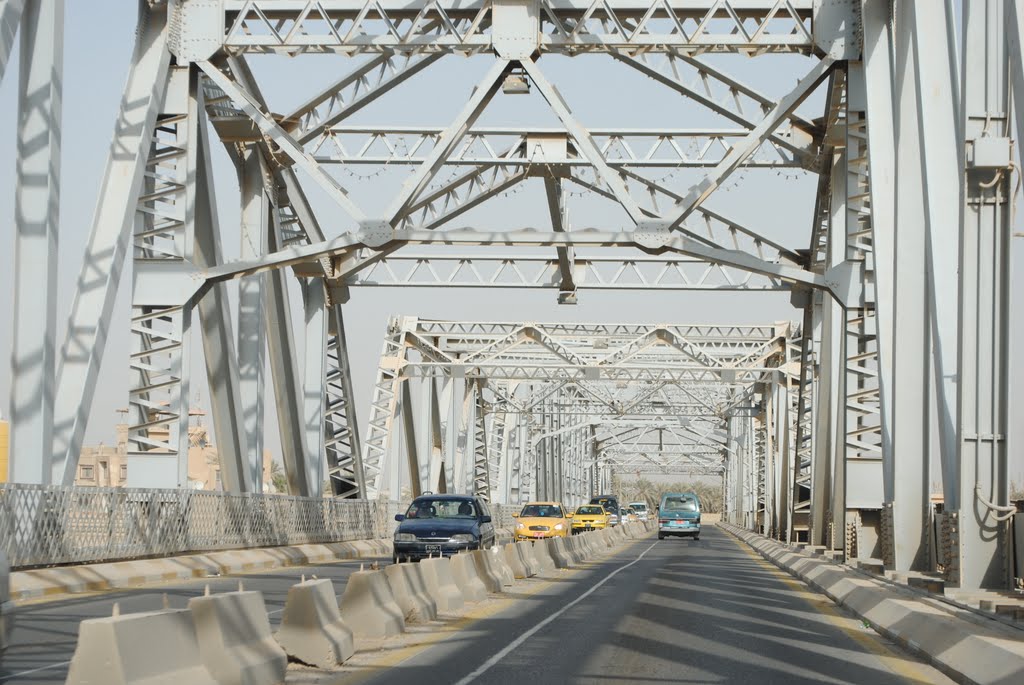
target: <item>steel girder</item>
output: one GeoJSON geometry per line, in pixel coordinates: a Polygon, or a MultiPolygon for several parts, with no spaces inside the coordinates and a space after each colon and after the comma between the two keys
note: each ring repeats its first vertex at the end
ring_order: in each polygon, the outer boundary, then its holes
{"type": "Polygon", "coordinates": [[[203,40],[207,49],[288,54],[326,52],[349,54],[405,51],[479,53],[503,49],[518,27],[505,24],[508,8],[526,8],[540,51],[574,54],[640,48],[649,51],[675,49],[723,52],[812,52],[815,48],[811,0],[704,0],[700,2],[614,0],[596,6],[584,0],[544,0],[496,5],[485,1],[465,2],[450,0],[385,1],[369,5],[349,0],[321,0],[314,4],[272,0],[226,0],[217,33],[205,25],[192,29],[182,40],[203,40]]]}

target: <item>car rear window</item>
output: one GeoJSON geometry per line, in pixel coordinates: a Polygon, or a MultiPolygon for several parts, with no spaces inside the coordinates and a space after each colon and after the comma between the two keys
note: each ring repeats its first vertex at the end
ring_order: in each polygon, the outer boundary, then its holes
{"type": "Polygon", "coordinates": [[[438,499],[418,499],[412,503],[406,515],[410,519],[443,518],[469,519],[477,517],[476,507],[472,501],[466,500],[438,499]]]}
{"type": "Polygon", "coordinates": [[[662,511],[683,511],[692,512],[698,510],[696,501],[691,498],[685,498],[667,497],[664,501],[661,508],[662,511]]]}
{"type": "Polygon", "coordinates": [[[606,513],[604,509],[599,506],[582,506],[577,509],[576,514],[579,515],[602,515],[606,513]]]}

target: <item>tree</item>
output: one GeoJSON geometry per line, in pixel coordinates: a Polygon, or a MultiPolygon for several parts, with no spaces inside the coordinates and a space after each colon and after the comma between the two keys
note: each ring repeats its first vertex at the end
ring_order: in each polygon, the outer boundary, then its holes
{"type": "Polygon", "coordinates": [[[276,492],[284,494],[287,494],[289,490],[287,478],[280,463],[276,461],[272,461],[271,466],[271,482],[276,492]]]}

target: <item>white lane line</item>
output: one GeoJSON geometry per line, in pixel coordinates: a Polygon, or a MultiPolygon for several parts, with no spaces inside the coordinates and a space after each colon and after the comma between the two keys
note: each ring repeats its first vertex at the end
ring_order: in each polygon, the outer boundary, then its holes
{"type": "Polygon", "coordinates": [[[69,665],[71,660],[57,663],[53,663],[48,665],[28,670],[7,675],[0,678],[0,682],[4,682],[17,677],[31,674],[58,667],[69,665]]]}
{"type": "Polygon", "coordinates": [[[528,639],[577,604],[582,601],[621,571],[633,565],[641,560],[657,543],[655,541],[634,560],[616,569],[577,598],[559,610],[549,616],[529,630],[525,632],[475,670],[454,684],[456,685],[467,685],[494,666],[528,639]]]}

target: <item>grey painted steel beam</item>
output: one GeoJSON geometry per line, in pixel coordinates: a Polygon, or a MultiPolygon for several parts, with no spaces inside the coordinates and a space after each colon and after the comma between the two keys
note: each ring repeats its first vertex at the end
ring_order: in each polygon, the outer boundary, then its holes
{"type": "MultiPolygon", "coordinates": [[[[561,181],[554,178],[545,178],[545,189],[549,212],[552,222],[552,229],[557,232],[564,232],[568,230],[567,207],[564,203],[561,181]]],[[[559,286],[560,293],[559,298],[559,303],[575,303],[575,297],[576,285],[574,281],[574,273],[575,254],[570,247],[556,247],[559,272],[561,279],[559,286]]]]}
{"type": "Polygon", "coordinates": [[[2,82],[17,33],[26,0],[0,0],[0,82],[2,82]]]}
{"type": "Polygon", "coordinates": [[[330,308],[330,335],[328,349],[328,369],[325,379],[327,398],[327,412],[325,424],[327,435],[327,466],[334,495],[352,498],[365,497],[367,483],[362,462],[363,450],[355,400],[342,305],[335,302],[330,308]]]}
{"type": "Polygon", "coordinates": [[[500,87],[509,67],[508,60],[498,59],[485,74],[455,119],[440,136],[431,152],[412,176],[404,182],[402,188],[385,213],[386,221],[392,227],[396,226],[399,219],[404,217],[409,207],[419,196],[429,183],[443,163],[489,103],[500,87]]]}
{"type": "MultiPolygon", "coordinates": [[[[253,492],[259,490],[252,479],[254,474],[262,484],[262,469],[256,475],[249,467],[248,437],[244,420],[244,399],[241,392],[233,329],[226,284],[214,285],[197,303],[218,456],[220,461],[223,486],[228,492],[253,492]]],[[[205,125],[205,117],[200,116],[199,138],[195,249],[196,263],[201,267],[223,262],[220,228],[217,219],[216,202],[210,145],[205,125]]]]}
{"type": "Polygon", "coordinates": [[[893,93],[892,36],[889,23],[890,0],[862,0],[863,56],[867,121],[867,149],[869,169],[872,231],[871,241],[874,275],[875,314],[883,476],[883,501],[891,502],[894,496],[892,424],[893,380],[893,360],[895,341],[895,215],[896,195],[893,93]]]}
{"type": "MultiPolygon", "coordinates": [[[[575,53],[619,49],[720,51],[753,54],[764,51],[809,52],[814,49],[811,21],[811,0],[724,0],[681,3],[677,0],[654,4],[645,1],[611,0],[595,13],[593,3],[576,0],[540,0],[536,42],[542,51],[575,53]]],[[[375,2],[373,14],[347,0],[319,0],[316,13],[289,0],[227,0],[224,5],[226,30],[202,37],[223,43],[228,50],[291,54],[303,52],[353,54],[398,50],[469,53],[474,54],[500,47],[494,36],[491,4],[482,2],[375,2]]]]}
{"type": "MultiPolygon", "coordinates": [[[[272,376],[285,472],[289,482],[290,494],[300,496],[308,496],[321,486],[310,482],[308,461],[311,457],[306,441],[301,402],[295,401],[302,395],[302,384],[298,367],[298,350],[296,346],[287,289],[287,273],[278,269],[267,276],[266,295],[264,301],[268,356],[272,376]]],[[[270,235],[270,246],[272,250],[279,246],[279,228],[275,223],[270,235]]]]}
{"type": "Polygon", "coordinates": [[[302,398],[306,454],[305,469],[309,492],[306,496],[323,497],[323,482],[325,474],[326,434],[325,427],[328,326],[327,298],[323,279],[313,278],[303,283],[304,321],[304,358],[302,398]]]}
{"type": "Polygon", "coordinates": [[[960,242],[959,285],[960,319],[959,323],[957,448],[954,468],[959,514],[955,526],[959,536],[958,555],[952,579],[964,588],[1012,589],[1012,559],[1008,522],[1017,508],[1008,503],[1009,410],[1011,238],[1014,194],[1012,187],[1012,170],[1009,72],[1019,72],[1022,65],[1018,55],[1011,61],[1000,0],[965,3],[961,117],[968,155],[960,242]]]}
{"type": "Polygon", "coordinates": [[[442,54],[420,55],[385,53],[370,59],[292,111],[284,120],[295,127],[293,134],[300,145],[305,145],[328,133],[332,127],[376,100],[411,77],[439,60],[442,54]]]}
{"type": "MultiPolygon", "coordinates": [[[[28,4],[21,16],[17,130],[15,206],[14,285],[10,396],[11,418],[9,475],[13,482],[44,484],[52,483],[54,466],[50,463],[54,422],[56,326],[63,78],[64,0],[36,0],[28,4]]],[[[19,6],[0,8],[0,20],[17,13],[19,6]]],[[[0,52],[0,67],[7,56],[0,52]]]]}
{"type": "MultiPolygon", "coordinates": [[[[894,36],[894,60],[896,168],[896,210],[895,263],[901,267],[895,270],[895,319],[898,323],[899,345],[894,346],[892,361],[894,371],[892,420],[893,484],[892,500],[893,566],[896,570],[928,570],[929,555],[927,541],[929,471],[928,428],[928,367],[930,356],[927,286],[924,264],[926,245],[923,175],[921,169],[922,146],[918,92],[917,59],[911,31],[897,31],[894,36]]],[[[914,25],[912,3],[898,3],[896,21],[902,26],[914,25]]]]}
{"type": "Polygon", "coordinates": [[[736,144],[725,158],[699,183],[690,189],[683,201],[669,212],[666,217],[671,227],[677,227],[709,196],[719,187],[721,183],[749,157],[779,125],[792,112],[828,77],[835,62],[831,57],[825,57],[808,72],[787,95],[783,96],[774,107],[757,126],[753,128],[744,140],[736,144]]]}
{"type": "MultiPolygon", "coordinates": [[[[256,493],[262,491],[262,465],[264,446],[265,405],[266,331],[265,320],[266,274],[257,274],[239,279],[238,296],[238,352],[236,365],[239,378],[241,417],[246,436],[247,479],[256,493]]],[[[240,259],[257,259],[266,254],[271,226],[271,210],[264,185],[265,164],[262,154],[257,147],[251,146],[241,152],[239,176],[241,211],[240,244],[240,259]]]]}
{"type": "Polygon", "coordinates": [[[135,219],[136,205],[141,187],[152,131],[166,91],[170,56],[166,47],[165,8],[150,9],[141,1],[137,39],[100,191],[58,366],[54,415],[53,458],[53,483],[73,484],[86,427],[98,381],[120,278],[135,219]]]}
{"type": "Polygon", "coordinates": [[[583,155],[590,162],[598,176],[611,190],[619,202],[634,222],[638,223],[646,217],[628,191],[620,176],[610,168],[589,131],[578,122],[568,105],[554,85],[550,83],[533,60],[525,59],[520,62],[533,83],[561,121],[583,155]]]}

